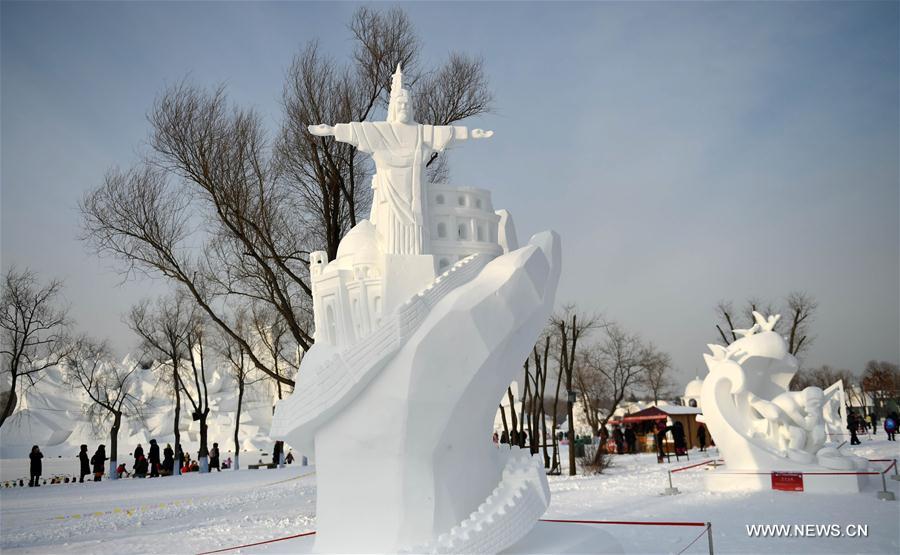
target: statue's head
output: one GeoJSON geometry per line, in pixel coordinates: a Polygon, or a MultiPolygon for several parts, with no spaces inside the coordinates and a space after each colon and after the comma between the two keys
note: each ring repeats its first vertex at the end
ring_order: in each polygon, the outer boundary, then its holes
{"type": "Polygon", "coordinates": [[[825,403],[825,398],[823,390],[817,387],[811,387],[806,388],[802,391],[803,399],[805,407],[808,413],[820,413],[825,403]]]}
{"type": "Polygon", "coordinates": [[[412,121],[411,110],[411,96],[408,90],[402,88],[402,72],[399,63],[396,71],[393,75],[387,118],[387,122],[394,123],[409,123],[412,121]]]}

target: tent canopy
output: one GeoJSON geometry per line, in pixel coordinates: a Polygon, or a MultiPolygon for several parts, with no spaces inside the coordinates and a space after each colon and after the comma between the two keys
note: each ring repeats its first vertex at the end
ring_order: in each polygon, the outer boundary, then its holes
{"type": "Polygon", "coordinates": [[[629,423],[660,420],[666,420],[669,416],[692,414],[701,414],[701,409],[694,407],[688,407],[676,405],[665,405],[661,407],[652,406],[632,414],[624,416],[620,421],[622,423],[629,423]]]}

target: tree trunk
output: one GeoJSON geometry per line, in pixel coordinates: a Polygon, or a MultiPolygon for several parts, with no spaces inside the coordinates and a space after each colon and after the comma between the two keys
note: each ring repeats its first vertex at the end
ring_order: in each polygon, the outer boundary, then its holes
{"type": "Polygon", "coordinates": [[[240,451],[239,436],[240,422],[242,407],[242,401],[244,393],[244,384],[243,380],[239,380],[238,389],[238,394],[234,434],[234,451],[233,470],[239,470],[239,455],[240,451]]]}
{"type": "Polygon", "coordinates": [[[517,447],[519,444],[519,437],[517,416],[516,414],[514,397],[511,390],[511,386],[508,386],[507,393],[507,397],[510,403],[510,418],[511,422],[510,443],[511,448],[515,444],[517,447]],[[515,443],[514,443],[512,434],[515,434],[515,443]]]}
{"type": "Polygon", "coordinates": [[[118,435],[121,424],[121,413],[114,413],[114,421],[110,431],[110,440],[109,475],[110,480],[114,480],[118,478],[116,470],[117,466],[117,453],[118,435]]]}
{"type": "MultiPolygon", "coordinates": [[[[504,407],[500,404],[499,406],[501,414],[504,431],[506,435],[507,439],[507,445],[509,445],[510,438],[510,434],[508,426],[504,407]]],[[[498,443],[499,446],[503,443],[498,443]]],[[[502,441],[502,436],[501,439],[502,441]]]]}
{"type": "Polygon", "coordinates": [[[551,466],[550,473],[554,473],[561,474],[561,465],[559,459],[557,432],[556,432],[558,424],[557,418],[558,406],[558,400],[560,388],[562,381],[561,376],[558,377],[553,406],[552,426],[553,448],[552,457],[553,461],[551,466]]]}
{"type": "Polygon", "coordinates": [[[0,415],[0,426],[1,428],[6,419],[10,416],[15,409],[17,400],[16,388],[17,376],[15,372],[11,372],[11,382],[9,394],[4,405],[2,415],[0,415]]]}
{"type": "Polygon", "coordinates": [[[179,426],[181,407],[179,382],[177,374],[177,365],[176,366],[173,360],[173,377],[175,386],[175,401],[174,424],[175,452],[176,459],[173,468],[173,475],[181,475],[181,458],[180,454],[183,453],[180,442],[180,433],[179,426]]]}
{"type": "Polygon", "coordinates": [[[208,425],[207,421],[209,413],[209,409],[207,408],[201,412],[200,421],[200,449],[198,454],[200,473],[209,473],[209,463],[207,442],[208,430],[208,425]]]}
{"type": "Polygon", "coordinates": [[[525,437],[525,429],[526,425],[525,412],[526,402],[528,398],[530,386],[528,379],[528,375],[526,372],[524,391],[521,403],[519,422],[520,422],[519,445],[520,448],[526,448],[525,437]]]}

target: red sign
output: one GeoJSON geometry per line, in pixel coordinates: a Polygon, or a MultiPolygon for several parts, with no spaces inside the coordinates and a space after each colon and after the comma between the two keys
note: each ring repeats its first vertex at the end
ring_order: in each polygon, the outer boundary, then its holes
{"type": "Polygon", "coordinates": [[[771,472],[771,486],[773,490],[792,491],[804,491],[803,482],[803,473],[785,472],[771,472]]]}

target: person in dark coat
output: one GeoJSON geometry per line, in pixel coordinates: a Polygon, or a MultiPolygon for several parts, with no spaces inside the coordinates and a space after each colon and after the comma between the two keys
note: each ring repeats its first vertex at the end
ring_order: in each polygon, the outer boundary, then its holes
{"type": "Polygon", "coordinates": [[[613,436],[616,447],[617,454],[622,455],[624,452],[624,435],[619,424],[613,429],[613,436]]]}
{"type": "Polygon", "coordinates": [[[683,425],[680,421],[676,421],[673,426],[672,430],[674,447],[676,451],[676,455],[684,455],[687,451],[687,447],[686,436],[684,430],[683,425]]]}
{"type": "Polygon", "coordinates": [[[133,466],[135,478],[145,478],[147,474],[148,468],[148,462],[142,453],[135,461],[133,466]]]}
{"type": "Polygon", "coordinates": [[[637,445],[637,437],[631,425],[626,427],[624,434],[624,438],[628,448],[628,452],[631,454],[636,454],[637,452],[636,443],[637,445]]]}
{"type": "Polygon", "coordinates": [[[88,451],[88,447],[85,443],[80,446],[80,451],[78,456],[80,463],[80,483],[84,483],[84,477],[91,473],[88,451]]]}
{"type": "Polygon", "coordinates": [[[160,458],[159,447],[155,439],[151,439],[150,442],[149,455],[148,459],[150,471],[150,477],[159,477],[160,458]]]}
{"type": "Polygon", "coordinates": [[[279,440],[275,442],[275,445],[273,451],[273,464],[281,464],[281,458],[283,451],[283,443],[285,442],[279,440]]]}
{"type": "Polygon", "coordinates": [[[164,458],[163,457],[162,467],[166,475],[172,475],[174,468],[174,452],[170,444],[167,444],[163,452],[164,458]]]}
{"type": "Polygon", "coordinates": [[[850,441],[851,445],[857,445],[861,444],[861,443],[857,435],[859,426],[859,417],[852,411],[848,417],[848,423],[847,427],[850,433],[850,441]]]}
{"type": "Polygon", "coordinates": [[[500,440],[500,444],[509,444],[509,436],[508,431],[504,430],[501,435],[500,440]]]}
{"type": "Polygon", "coordinates": [[[141,445],[139,443],[133,452],[133,456],[136,461],[139,457],[141,457],[145,456],[144,451],[141,445]]]}
{"type": "Polygon", "coordinates": [[[93,467],[94,479],[95,482],[99,482],[104,473],[104,464],[107,459],[105,451],[105,445],[99,445],[97,450],[92,457],[90,461],[93,467]]]}
{"type": "Polygon", "coordinates": [[[897,412],[891,412],[884,420],[883,426],[886,433],[889,441],[896,441],[896,438],[895,438],[897,430],[900,425],[900,419],[897,412]]]}
{"type": "Polygon", "coordinates": [[[700,451],[702,452],[706,450],[707,439],[705,426],[700,425],[698,429],[697,434],[698,443],[700,447],[700,451]]]}
{"type": "Polygon", "coordinates": [[[42,461],[43,455],[37,445],[34,445],[29,455],[30,461],[30,478],[29,487],[33,487],[40,486],[40,479],[42,472],[42,461]]]}
{"type": "Polygon", "coordinates": [[[213,443],[213,447],[209,452],[209,465],[210,471],[214,468],[218,471],[222,470],[220,469],[220,454],[219,450],[218,443],[213,443]]]}

